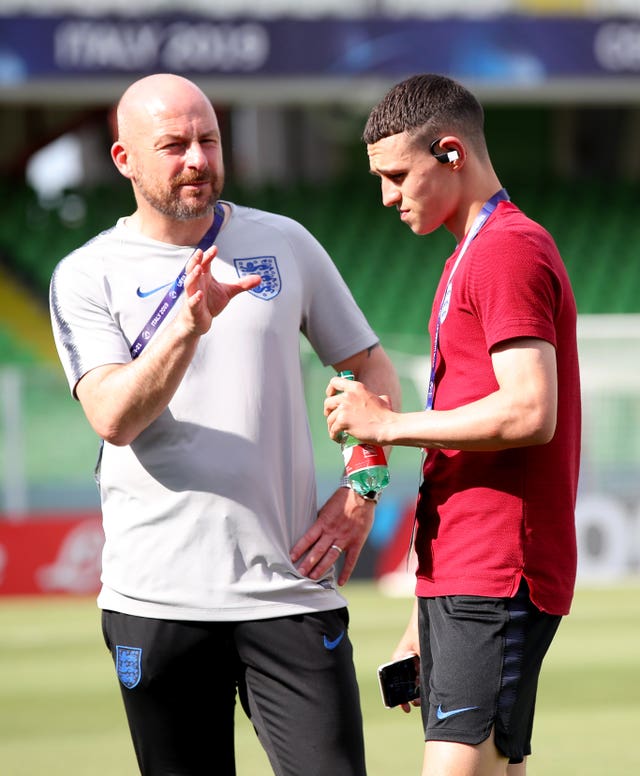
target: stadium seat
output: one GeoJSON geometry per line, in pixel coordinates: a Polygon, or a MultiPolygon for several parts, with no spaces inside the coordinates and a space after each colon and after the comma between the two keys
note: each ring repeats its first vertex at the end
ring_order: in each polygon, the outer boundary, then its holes
{"type": "MultiPolygon", "coordinates": [[[[300,184],[288,187],[266,186],[256,190],[229,185],[224,194],[234,201],[278,212],[301,221],[327,249],[377,332],[381,335],[421,335],[426,329],[431,301],[443,263],[455,246],[452,236],[442,228],[430,236],[416,238],[399,219],[393,209],[385,210],[380,206],[378,186],[370,180],[357,176],[322,185],[300,184]]],[[[572,280],[580,313],[640,313],[640,263],[637,258],[640,230],[636,215],[640,184],[619,182],[609,186],[596,181],[560,181],[528,180],[510,185],[511,197],[534,218],[547,227],[556,240],[572,280]]],[[[62,207],[43,208],[30,189],[4,183],[2,193],[7,205],[7,217],[0,222],[0,253],[13,269],[30,282],[34,293],[44,300],[53,268],[63,256],[115,221],[117,217],[133,209],[131,195],[126,187],[106,186],[75,193],[85,204],[75,222],[65,221],[62,207]]],[[[0,348],[0,364],[7,359],[8,347],[6,341],[0,348]]],[[[11,359],[16,359],[13,345],[11,359]]]]}

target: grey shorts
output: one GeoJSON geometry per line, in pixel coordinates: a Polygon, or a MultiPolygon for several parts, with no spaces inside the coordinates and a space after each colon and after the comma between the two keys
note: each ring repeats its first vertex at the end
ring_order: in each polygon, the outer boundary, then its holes
{"type": "Polygon", "coordinates": [[[426,741],[437,740],[477,745],[486,739],[494,727],[496,747],[513,763],[521,762],[531,751],[531,737],[539,673],[543,659],[559,626],[561,617],[540,612],[531,602],[525,579],[514,598],[496,598],[461,595],[419,599],[419,621],[421,652],[421,683],[423,700],[421,705],[426,741]]]}

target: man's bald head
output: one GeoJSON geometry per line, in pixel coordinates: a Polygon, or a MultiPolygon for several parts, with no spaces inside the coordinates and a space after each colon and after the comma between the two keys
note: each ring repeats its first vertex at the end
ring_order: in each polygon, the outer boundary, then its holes
{"type": "Polygon", "coordinates": [[[209,110],[214,117],[215,115],[211,102],[198,86],[188,79],[174,74],[155,74],[143,78],[130,85],[121,97],[116,110],[116,122],[118,138],[121,142],[128,143],[143,135],[147,134],[150,126],[166,115],[172,115],[178,113],[188,113],[195,105],[200,104],[200,109],[209,110]]]}
{"type": "Polygon", "coordinates": [[[224,169],[220,133],[217,118],[211,102],[199,87],[186,78],[171,74],[155,74],[136,81],[122,95],[116,111],[118,137],[111,147],[111,156],[120,173],[131,181],[138,206],[138,213],[157,218],[159,213],[172,220],[197,219],[210,215],[224,185],[224,169]]]}

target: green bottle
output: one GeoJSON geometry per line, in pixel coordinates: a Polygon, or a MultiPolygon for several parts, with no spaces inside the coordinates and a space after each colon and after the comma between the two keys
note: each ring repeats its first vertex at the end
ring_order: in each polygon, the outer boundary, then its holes
{"type": "MultiPolygon", "coordinates": [[[[376,500],[379,493],[389,484],[390,475],[385,454],[383,448],[378,446],[360,443],[355,437],[343,432],[340,443],[344,461],[345,473],[353,490],[365,498],[376,500]]],[[[356,379],[352,371],[343,371],[337,376],[352,380],[356,379]]]]}

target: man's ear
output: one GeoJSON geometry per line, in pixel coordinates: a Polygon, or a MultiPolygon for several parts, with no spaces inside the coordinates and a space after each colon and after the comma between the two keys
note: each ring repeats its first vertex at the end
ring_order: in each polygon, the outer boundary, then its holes
{"type": "Polygon", "coordinates": [[[130,179],[132,176],[127,151],[124,145],[119,140],[113,143],[111,150],[111,157],[118,171],[125,177],[130,179]]]}
{"type": "Polygon", "coordinates": [[[445,164],[453,163],[464,158],[464,147],[458,138],[454,136],[446,136],[444,137],[435,139],[430,146],[430,152],[440,163],[445,164]]]}

